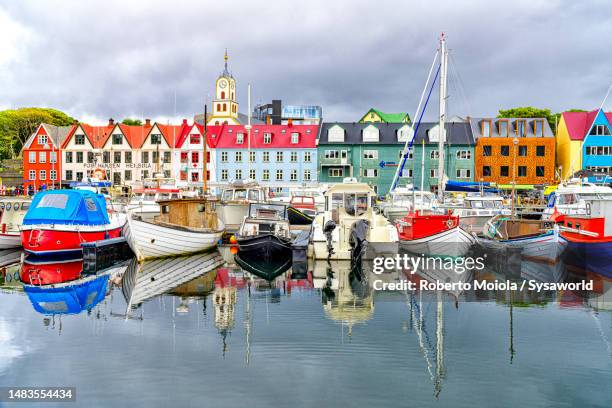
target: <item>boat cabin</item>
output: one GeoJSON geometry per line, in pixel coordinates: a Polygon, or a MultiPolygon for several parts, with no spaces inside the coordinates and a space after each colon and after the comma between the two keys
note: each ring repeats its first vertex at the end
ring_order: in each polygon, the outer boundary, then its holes
{"type": "Polygon", "coordinates": [[[256,236],[263,234],[271,234],[282,237],[289,238],[291,237],[286,205],[278,204],[266,204],[250,203],[248,214],[241,227],[240,234],[242,237],[256,236]]]}
{"type": "Polygon", "coordinates": [[[308,209],[315,210],[315,201],[314,197],[310,196],[294,196],[291,198],[290,205],[292,206],[299,209],[308,209]]]}
{"type": "Polygon", "coordinates": [[[582,215],[565,216],[561,219],[560,226],[562,230],[576,234],[588,236],[601,239],[602,238],[612,237],[612,200],[604,199],[592,199],[586,201],[586,214],[582,215]]]}
{"type": "Polygon", "coordinates": [[[504,209],[504,202],[502,197],[496,196],[468,196],[464,198],[464,204],[465,208],[476,209],[504,209]]]}
{"type": "Polygon", "coordinates": [[[488,222],[483,231],[484,235],[492,239],[508,240],[531,237],[546,234],[553,230],[555,224],[554,221],[546,220],[515,219],[504,216],[496,216],[488,222]]]}
{"type": "Polygon", "coordinates": [[[134,189],[133,194],[131,199],[131,203],[144,202],[156,202],[162,200],[166,200],[177,199],[181,198],[180,189],[150,188],[146,188],[144,189],[134,189]]]}
{"type": "Polygon", "coordinates": [[[246,182],[238,181],[233,183],[227,188],[223,189],[221,195],[221,200],[224,202],[236,202],[240,203],[247,202],[266,202],[265,189],[255,182],[246,182]]]}
{"type": "Polygon", "coordinates": [[[4,233],[12,231],[18,231],[23,219],[29,208],[31,201],[28,199],[8,198],[0,201],[0,218],[1,232],[4,233]]]}
{"type": "Polygon", "coordinates": [[[367,213],[373,206],[376,195],[372,188],[368,184],[360,183],[345,182],[345,183],[332,186],[325,194],[325,210],[333,213],[337,213],[339,209],[343,209],[348,215],[358,217],[367,213]]]}
{"type": "Polygon", "coordinates": [[[163,200],[159,201],[160,209],[160,215],[155,218],[156,223],[157,222],[192,228],[218,230],[218,219],[216,213],[216,202],[218,201],[204,198],[190,198],[186,199],[181,199],[163,200]]]}

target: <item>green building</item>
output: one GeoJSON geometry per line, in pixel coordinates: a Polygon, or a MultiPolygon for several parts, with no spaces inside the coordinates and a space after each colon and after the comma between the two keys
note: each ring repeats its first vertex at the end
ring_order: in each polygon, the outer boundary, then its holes
{"type": "MultiPolygon", "coordinates": [[[[346,177],[356,177],[358,181],[369,183],[380,196],[388,193],[395,174],[401,162],[402,152],[406,142],[412,139],[412,133],[410,125],[402,123],[324,123],[321,127],[318,146],[318,159],[319,181],[325,183],[341,182],[346,177]]],[[[423,145],[425,149],[424,173],[423,186],[425,190],[435,191],[437,187],[438,167],[438,131],[439,127],[437,123],[421,123],[399,182],[400,186],[414,185],[419,190],[421,185],[421,168],[423,145]]],[[[446,123],[445,172],[448,179],[460,181],[473,181],[474,171],[474,141],[469,123],[465,122],[446,123]]]]}
{"type": "Polygon", "coordinates": [[[359,121],[359,123],[410,123],[410,119],[409,114],[405,112],[393,113],[386,113],[381,111],[377,109],[372,108],[364,115],[363,115],[359,121]]]}

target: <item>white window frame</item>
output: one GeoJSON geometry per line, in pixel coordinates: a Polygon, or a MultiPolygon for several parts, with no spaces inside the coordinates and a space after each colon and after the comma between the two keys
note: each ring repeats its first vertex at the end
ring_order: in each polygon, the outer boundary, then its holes
{"type": "Polygon", "coordinates": [[[459,178],[466,179],[470,179],[471,177],[471,169],[456,169],[456,177],[459,178]]]}
{"type": "Polygon", "coordinates": [[[29,173],[29,179],[30,181],[35,180],[36,180],[37,173],[36,170],[30,170],[29,173]]]}
{"type": "Polygon", "coordinates": [[[43,134],[39,134],[41,135],[38,135],[38,144],[41,145],[46,145],[48,142],[48,135],[43,134]]]}
{"type": "Polygon", "coordinates": [[[471,150],[459,150],[456,152],[456,156],[457,160],[470,160],[471,158],[471,150]]]}
{"type": "Polygon", "coordinates": [[[298,144],[299,142],[299,133],[297,132],[292,132],[291,135],[291,144],[298,144]]]}
{"type": "Polygon", "coordinates": [[[276,154],[276,162],[281,163],[285,162],[284,161],[284,152],[280,151],[277,151],[276,154]]]}
{"type": "Polygon", "coordinates": [[[312,155],[310,151],[306,151],[305,153],[304,151],[304,160],[302,160],[306,163],[311,163],[312,159],[312,155]]]}
{"type": "Polygon", "coordinates": [[[54,181],[57,180],[57,171],[55,170],[51,170],[50,173],[50,180],[54,181]]]}
{"type": "Polygon", "coordinates": [[[256,180],[256,170],[254,169],[250,169],[249,172],[249,179],[256,180]]]}
{"type": "Polygon", "coordinates": [[[430,169],[430,178],[438,178],[438,170],[437,168],[434,168],[430,169]]]}
{"type": "Polygon", "coordinates": [[[311,181],[311,171],[309,169],[305,169],[307,170],[304,170],[303,179],[305,181],[311,181]]]}
{"type": "Polygon", "coordinates": [[[292,169],[290,173],[290,181],[297,181],[298,179],[298,171],[296,169],[292,169]]]}
{"type": "Polygon", "coordinates": [[[268,132],[265,132],[263,136],[263,143],[266,144],[271,144],[272,134],[268,132]]]}
{"type": "Polygon", "coordinates": [[[242,169],[236,169],[235,172],[235,180],[242,180],[243,178],[242,169]]]}
{"type": "Polygon", "coordinates": [[[30,151],[28,155],[29,159],[29,163],[34,164],[36,163],[37,155],[35,151],[30,151]]]}
{"type": "Polygon", "coordinates": [[[365,149],[367,150],[363,150],[363,159],[369,159],[378,160],[379,155],[377,154],[379,153],[378,150],[372,149],[365,149]]]}
{"type": "Polygon", "coordinates": [[[328,176],[331,177],[344,177],[344,169],[340,168],[331,168],[329,169],[328,170],[328,176]]]}
{"type": "Polygon", "coordinates": [[[41,151],[40,153],[39,151],[38,157],[39,163],[46,163],[46,153],[45,151],[41,151]]]}
{"type": "Polygon", "coordinates": [[[235,162],[240,163],[242,162],[242,152],[240,151],[236,151],[235,154],[235,162]]]}
{"type": "Polygon", "coordinates": [[[436,150],[432,150],[430,153],[430,160],[438,160],[439,158],[439,152],[436,148],[436,150]]]}
{"type": "Polygon", "coordinates": [[[270,161],[270,152],[268,151],[264,151],[262,154],[262,162],[267,163],[271,162],[270,161]]]}
{"type": "Polygon", "coordinates": [[[39,170],[39,180],[44,181],[46,181],[46,170],[39,170]]]}
{"type": "Polygon", "coordinates": [[[290,162],[293,163],[297,163],[298,161],[299,156],[297,151],[291,151],[290,156],[290,162]]]}
{"type": "Polygon", "coordinates": [[[228,152],[226,151],[222,151],[221,154],[221,162],[223,163],[227,163],[228,161],[228,152]]]}
{"type": "Polygon", "coordinates": [[[264,169],[262,173],[262,180],[265,181],[269,181],[270,179],[270,173],[269,169],[264,169]]]}
{"type": "Polygon", "coordinates": [[[236,136],[236,144],[243,144],[244,142],[244,133],[237,133],[236,136]]]}
{"type": "Polygon", "coordinates": [[[227,181],[229,177],[228,170],[226,169],[222,169],[221,172],[221,176],[220,176],[222,181],[227,181]]]}
{"type": "Polygon", "coordinates": [[[276,171],[276,175],[275,180],[278,181],[283,181],[284,179],[284,173],[282,169],[277,169],[276,171]]]}

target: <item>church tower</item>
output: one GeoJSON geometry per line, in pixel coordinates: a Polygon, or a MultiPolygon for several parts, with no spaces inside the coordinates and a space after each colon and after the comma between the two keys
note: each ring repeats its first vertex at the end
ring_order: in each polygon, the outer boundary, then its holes
{"type": "Polygon", "coordinates": [[[215,95],[212,102],[212,115],[208,120],[208,125],[219,125],[224,123],[231,124],[239,124],[238,117],[238,104],[236,100],[236,87],[235,80],[228,69],[228,60],[229,58],[226,49],[224,57],[224,69],[216,80],[215,95]]]}

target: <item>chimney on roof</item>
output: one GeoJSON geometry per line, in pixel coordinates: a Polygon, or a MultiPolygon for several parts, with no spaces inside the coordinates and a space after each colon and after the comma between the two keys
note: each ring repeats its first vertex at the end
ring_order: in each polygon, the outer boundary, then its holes
{"type": "Polygon", "coordinates": [[[183,125],[187,125],[187,119],[183,119],[182,122],[183,125]]]}
{"type": "Polygon", "coordinates": [[[79,123],[77,119],[74,119],[73,121],[73,125],[77,125],[79,123]]]}
{"type": "Polygon", "coordinates": [[[145,119],[145,126],[150,127],[151,125],[151,119],[147,119],[149,118],[145,119]]]}
{"type": "Polygon", "coordinates": [[[114,125],[114,119],[112,118],[110,118],[108,122],[109,127],[110,126],[114,125]]]}

